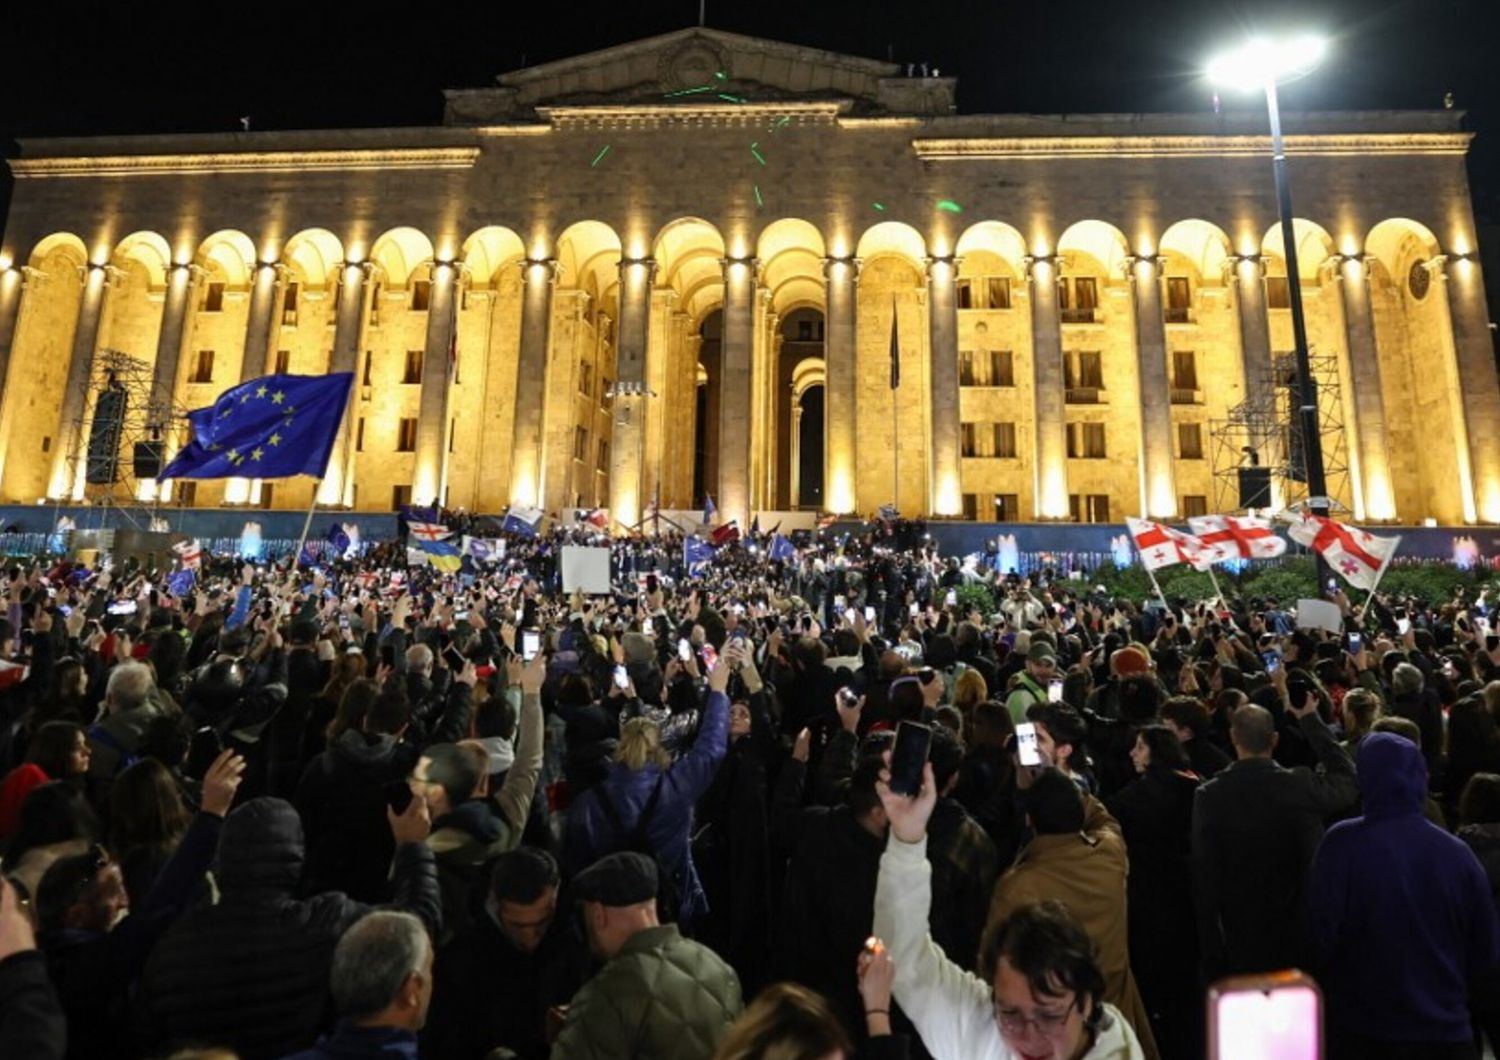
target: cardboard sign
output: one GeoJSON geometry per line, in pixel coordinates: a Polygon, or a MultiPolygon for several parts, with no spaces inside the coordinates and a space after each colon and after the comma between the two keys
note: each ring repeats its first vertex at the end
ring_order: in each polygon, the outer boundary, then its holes
{"type": "Polygon", "coordinates": [[[1298,599],[1296,614],[1296,626],[1300,629],[1321,629],[1336,634],[1341,633],[1343,624],[1342,613],[1337,605],[1331,602],[1317,599],[1298,599]]]}
{"type": "Polygon", "coordinates": [[[563,593],[578,591],[591,595],[611,593],[610,567],[610,549],[606,547],[562,546],[560,562],[563,593]]]}

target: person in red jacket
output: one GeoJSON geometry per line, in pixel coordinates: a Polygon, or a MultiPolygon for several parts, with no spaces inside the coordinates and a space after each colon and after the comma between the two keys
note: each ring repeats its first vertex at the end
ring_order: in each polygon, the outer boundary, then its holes
{"type": "Polygon", "coordinates": [[[43,724],[33,736],[28,747],[26,761],[8,773],[0,783],[0,840],[8,839],[18,824],[22,804],[33,789],[52,780],[64,780],[87,774],[92,752],[83,730],[72,722],[54,721],[43,724]]]}

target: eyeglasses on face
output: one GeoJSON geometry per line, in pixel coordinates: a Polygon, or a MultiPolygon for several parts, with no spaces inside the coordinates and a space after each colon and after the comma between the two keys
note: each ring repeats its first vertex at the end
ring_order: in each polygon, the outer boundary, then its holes
{"type": "Polygon", "coordinates": [[[1021,1033],[1030,1029],[1043,1036],[1054,1034],[1067,1023],[1076,1005],[1076,1001],[1069,1003],[1067,1007],[1060,1012],[1037,1012],[1029,1017],[1019,1010],[1005,1007],[996,999],[994,1003],[995,1016],[1002,1029],[1011,1033],[1021,1033]]]}

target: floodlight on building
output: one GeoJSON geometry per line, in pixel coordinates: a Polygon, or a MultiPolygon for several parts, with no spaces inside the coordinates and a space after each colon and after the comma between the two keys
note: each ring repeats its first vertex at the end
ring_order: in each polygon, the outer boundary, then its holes
{"type": "Polygon", "coordinates": [[[1315,34],[1305,34],[1287,38],[1252,37],[1239,46],[1216,55],[1206,66],[1207,77],[1216,87],[1247,92],[1262,89],[1268,82],[1281,83],[1307,76],[1317,67],[1327,52],[1327,39],[1315,34]]]}

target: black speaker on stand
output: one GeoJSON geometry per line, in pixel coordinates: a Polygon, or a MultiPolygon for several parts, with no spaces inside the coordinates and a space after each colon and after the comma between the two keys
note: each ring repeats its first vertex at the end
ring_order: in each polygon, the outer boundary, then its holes
{"type": "Polygon", "coordinates": [[[132,471],[137,480],[154,479],[158,478],[163,464],[163,443],[157,440],[135,442],[133,450],[132,471]]]}
{"type": "Polygon", "coordinates": [[[1250,466],[1238,468],[1238,487],[1239,491],[1238,504],[1239,509],[1262,509],[1271,507],[1271,496],[1270,467],[1250,466]]]}
{"type": "Polygon", "coordinates": [[[119,480],[119,446],[128,405],[127,391],[111,376],[98,397],[88,440],[85,473],[86,482],[90,484],[111,484],[119,480]]]}

